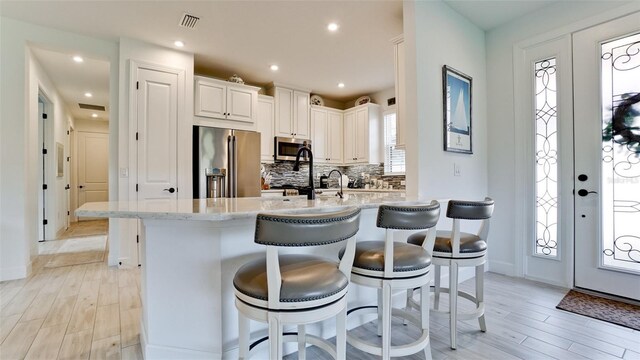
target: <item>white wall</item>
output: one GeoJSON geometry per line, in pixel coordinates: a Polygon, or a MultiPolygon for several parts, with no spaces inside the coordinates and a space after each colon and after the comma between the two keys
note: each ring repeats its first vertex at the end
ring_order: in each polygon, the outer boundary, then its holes
{"type": "Polygon", "coordinates": [[[76,131],[84,132],[105,133],[109,133],[109,121],[98,121],[82,119],[75,120],[74,129],[76,131]]]}
{"type": "MultiPolygon", "coordinates": [[[[25,277],[30,273],[32,253],[30,244],[37,236],[37,188],[38,184],[37,175],[38,154],[37,133],[37,122],[32,121],[33,117],[28,103],[29,59],[27,52],[29,45],[52,48],[63,51],[77,51],[88,56],[104,59],[111,62],[111,83],[110,103],[112,107],[118,108],[117,88],[117,59],[118,50],[115,43],[67,32],[34,25],[2,17],[0,21],[0,60],[2,64],[0,68],[0,121],[2,129],[0,133],[0,169],[0,203],[2,216],[0,220],[0,280],[5,280],[25,277]]],[[[111,147],[117,155],[117,142],[111,147]]],[[[112,118],[117,124],[117,113],[113,113],[112,118]]],[[[117,140],[117,136],[111,135],[109,141],[117,140]]],[[[117,189],[110,193],[117,196],[117,189]]]]}
{"type": "Polygon", "coordinates": [[[425,200],[449,198],[472,199],[483,199],[487,194],[487,141],[485,36],[483,31],[440,1],[415,2],[404,1],[404,35],[406,47],[406,71],[407,110],[406,115],[407,193],[425,200]],[[443,152],[443,130],[442,67],[446,64],[473,77],[472,92],[472,119],[473,155],[443,152]],[[453,177],[454,162],[460,166],[461,176],[453,177]]]}
{"type": "Polygon", "coordinates": [[[487,91],[490,95],[488,101],[489,137],[489,193],[496,201],[496,206],[492,221],[491,235],[490,270],[511,275],[522,275],[521,260],[523,256],[516,251],[516,243],[525,241],[515,230],[516,219],[514,209],[524,200],[518,190],[515,171],[516,165],[515,155],[519,137],[523,135],[515,132],[513,53],[515,44],[537,37],[539,41],[555,38],[640,9],[640,3],[600,1],[598,2],[580,2],[579,7],[573,2],[561,2],[487,32],[487,91]]]}
{"type": "MultiPolygon", "coordinates": [[[[136,174],[135,143],[134,137],[135,119],[129,118],[130,74],[130,64],[132,60],[141,63],[148,63],[185,71],[185,93],[183,98],[178,100],[185,106],[178,108],[178,178],[179,198],[192,198],[191,165],[191,153],[192,149],[191,142],[193,119],[194,68],[194,55],[146,43],[133,39],[121,38],[119,63],[120,71],[120,84],[119,91],[120,101],[118,131],[121,137],[118,145],[120,149],[120,155],[118,160],[120,169],[127,169],[129,177],[118,177],[117,182],[120,191],[118,201],[136,200],[135,185],[136,174]]],[[[119,247],[120,251],[119,258],[113,260],[125,266],[137,266],[137,247],[135,238],[137,225],[137,220],[120,220],[112,219],[110,223],[110,228],[118,229],[119,247]]]]}

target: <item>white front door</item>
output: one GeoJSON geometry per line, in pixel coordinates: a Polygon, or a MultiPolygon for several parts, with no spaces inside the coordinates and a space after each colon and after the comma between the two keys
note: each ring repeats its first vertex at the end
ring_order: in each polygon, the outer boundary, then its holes
{"type": "Polygon", "coordinates": [[[177,111],[178,74],[164,71],[141,67],[136,67],[138,84],[137,95],[137,148],[138,152],[137,181],[138,200],[177,198],[177,111]]]}
{"type": "Polygon", "coordinates": [[[78,147],[77,151],[78,155],[77,163],[78,179],[77,191],[78,197],[78,207],[82,206],[85,202],[99,202],[108,201],[108,134],[100,133],[82,132],[78,132],[77,137],[77,141],[78,147]]]}
{"type": "Polygon", "coordinates": [[[575,286],[604,293],[640,300],[640,117],[637,113],[640,109],[640,12],[575,33],[573,39],[575,138],[575,286]]]}

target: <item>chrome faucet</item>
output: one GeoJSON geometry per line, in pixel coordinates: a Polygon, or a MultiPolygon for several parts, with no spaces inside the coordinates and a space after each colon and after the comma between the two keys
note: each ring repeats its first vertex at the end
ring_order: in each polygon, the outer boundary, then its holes
{"type": "Polygon", "coordinates": [[[336,195],[340,197],[342,200],[343,196],[343,189],[342,174],[339,170],[335,169],[330,171],[327,177],[329,178],[333,172],[337,172],[339,174],[340,178],[340,190],[336,195]]]}
{"type": "Polygon", "coordinates": [[[307,152],[309,159],[309,182],[310,190],[307,196],[307,200],[314,200],[315,198],[314,178],[313,175],[313,154],[310,148],[306,146],[301,146],[297,152],[295,162],[293,167],[293,171],[299,171],[300,157],[303,152],[307,152]]]}

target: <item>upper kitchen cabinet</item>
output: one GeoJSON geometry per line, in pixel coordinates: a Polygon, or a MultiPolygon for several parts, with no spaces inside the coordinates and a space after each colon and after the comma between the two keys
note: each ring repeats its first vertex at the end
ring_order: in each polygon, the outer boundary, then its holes
{"type": "Polygon", "coordinates": [[[258,105],[258,92],[259,88],[245,85],[237,84],[215,79],[197,76],[195,79],[195,112],[196,118],[194,122],[197,125],[212,126],[216,126],[228,128],[250,130],[255,130],[256,124],[258,105]]]}
{"type": "Polygon", "coordinates": [[[318,163],[337,164],[341,165],[343,162],[343,116],[342,111],[319,106],[311,106],[310,114],[311,114],[311,136],[314,155],[314,160],[318,163]]]}
{"type": "Polygon", "coordinates": [[[261,161],[266,162],[274,162],[274,117],[275,113],[274,104],[274,99],[272,96],[258,95],[257,130],[261,135],[261,161]]]}
{"type": "Polygon", "coordinates": [[[396,108],[396,142],[397,146],[405,146],[405,117],[406,111],[405,82],[405,47],[403,39],[403,34],[391,40],[394,45],[395,63],[395,86],[396,108]]]}
{"type": "Polygon", "coordinates": [[[350,164],[365,163],[378,164],[380,161],[380,122],[379,105],[369,103],[352,108],[344,111],[344,164],[350,164]]]}
{"type": "Polygon", "coordinates": [[[283,86],[274,83],[266,92],[274,97],[275,111],[275,136],[310,139],[311,135],[310,112],[310,107],[309,103],[310,94],[309,90],[298,89],[288,86],[283,86]]]}

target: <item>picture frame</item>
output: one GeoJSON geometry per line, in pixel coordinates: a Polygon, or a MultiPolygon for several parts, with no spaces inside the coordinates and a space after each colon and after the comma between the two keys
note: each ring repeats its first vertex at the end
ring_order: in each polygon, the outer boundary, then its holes
{"type": "Polygon", "coordinates": [[[64,175],[64,146],[62,143],[56,142],[56,161],[57,177],[63,177],[64,175]]]}
{"type": "Polygon", "coordinates": [[[443,139],[444,151],[469,154],[473,154],[472,149],[472,78],[465,74],[445,64],[442,68],[443,84],[443,139]]]}

